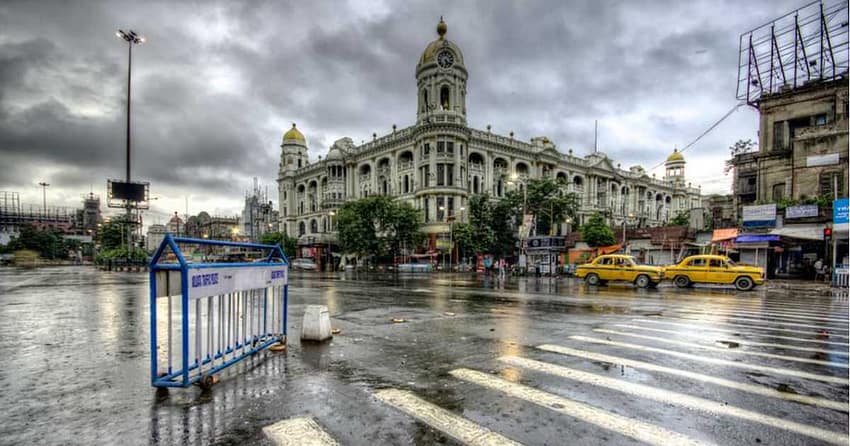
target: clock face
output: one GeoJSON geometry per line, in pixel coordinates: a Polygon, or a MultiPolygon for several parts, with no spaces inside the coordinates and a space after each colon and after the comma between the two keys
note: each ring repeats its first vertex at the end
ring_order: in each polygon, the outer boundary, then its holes
{"type": "Polygon", "coordinates": [[[454,56],[450,51],[444,50],[437,54],[437,59],[438,65],[442,68],[447,68],[451,67],[454,63],[454,56]]]}

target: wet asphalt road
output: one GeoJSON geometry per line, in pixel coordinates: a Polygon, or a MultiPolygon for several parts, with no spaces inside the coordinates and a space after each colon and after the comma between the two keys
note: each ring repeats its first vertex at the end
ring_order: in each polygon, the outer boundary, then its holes
{"type": "Polygon", "coordinates": [[[530,445],[642,445],[633,432],[611,424],[611,419],[625,419],[647,432],[681,436],[702,444],[800,445],[847,444],[848,358],[848,297],[759,289],[749,293],[704,288],[641,290],[616,285],[595,289],[572,280],[526,279],[498,282],[482,276],[413,276],[292,273],[290,289],[290,344],[286,354],[262,354],[235,367],[208,393],[195,388],[158,394],[149,385],[148,291],[146,274],[104,273],[83,266],[36,270],[0,269],[0,389],[0,444],[270,444],[261,427],[299,416],[311,416],[328,435],[344,445],[420,444],[463,444],[374,396],[380,389],[400,389],[513,441],[530,445]],[[300,344],[297,338],[305,304],[327,304],[334,326],[343,332],[323,345],[300,344]],[[477,383],[463,376],[476,371],[485,373],[477,383]]]}

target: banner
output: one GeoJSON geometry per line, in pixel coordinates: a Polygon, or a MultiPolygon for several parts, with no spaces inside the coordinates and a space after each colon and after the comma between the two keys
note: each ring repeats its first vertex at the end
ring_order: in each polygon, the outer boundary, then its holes
{"type": "Polygon", "coordinates": [[[801,205],[799,206],[791,206],[786,208],[785,213],[785,218],[788,219],[798,218],[813,217],[817,217],[819,213],[818,205],[801,205]]]}
{"type": "Polygon", "coordinates": [[[776,220],[776,204],[748,206],[743,206],[743,225],[745,228],[766,227],[775,226],[776,220]]]}
{"type": "MultiPolygon", "coordinates": [[[[190,268],[188,272],[188,282],[189,298],[193,299],[241,291],[286,285],[288,281],[288,266],[282,264],[274,266],[206,268],[190,268]]],[[[157,297],[180,294],[180,273],[176,271],[157,271],[157,297]],[[169,280],[165,280],[165,275],[169,275],[169,280]],[[170,289],[166,289],[166,283],[168,283],[170,289]]]]}

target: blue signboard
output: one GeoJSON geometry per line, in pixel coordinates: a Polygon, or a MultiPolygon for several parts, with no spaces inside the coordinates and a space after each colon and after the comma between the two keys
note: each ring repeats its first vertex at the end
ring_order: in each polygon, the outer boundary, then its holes
{"type": "Polygon", "coordinates": [[[833,224],[848,224],[848,198],[843,198],[834,201],[833,206],[833,224]]]}

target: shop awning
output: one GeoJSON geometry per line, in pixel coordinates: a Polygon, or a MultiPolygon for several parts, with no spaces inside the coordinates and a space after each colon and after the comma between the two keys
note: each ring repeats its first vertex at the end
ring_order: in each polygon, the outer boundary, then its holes
{"type": "Polygon", "coordinates": [[[771,230],[770,234],[778,235],[791,238],[803,240],[814,240],[818,241],[823,240],[823,231],[826,225],[822,224],[801,224],[799,225],[789,225],[771,230]]]}
{"type": "Polygon", "coordinates": [[[733,239],[737,237],[739,233],[737,228],[726,228],[724,229],[715,229],[713,232],[711,242],[718,242],[733,239]]]}
{"type": "Polygon", "coordinates": [[[780,235],[770,234],[756,234],[746,235],[747,234],[736,237],[735,242],[736,244],[745,243],[760,243],[780,240],[780,235]]]}

